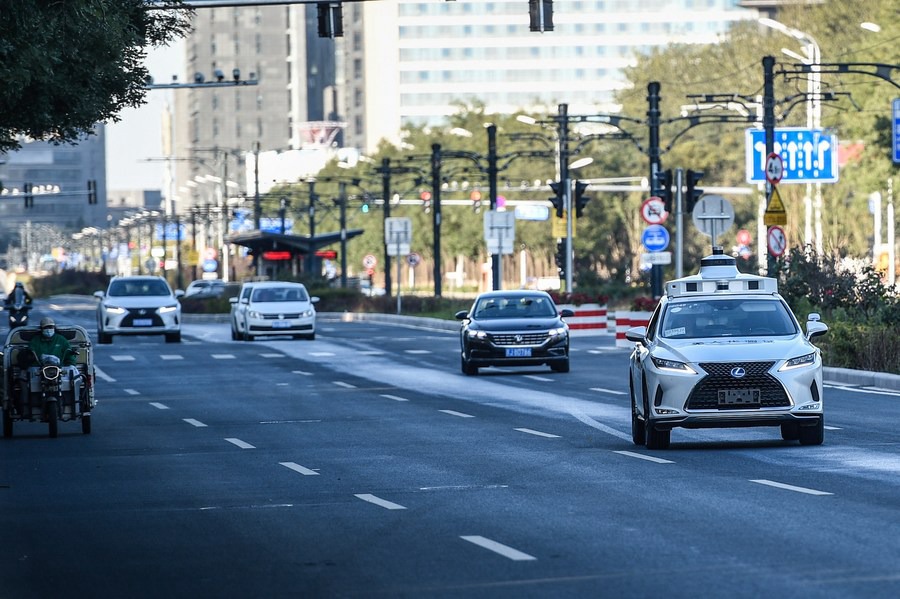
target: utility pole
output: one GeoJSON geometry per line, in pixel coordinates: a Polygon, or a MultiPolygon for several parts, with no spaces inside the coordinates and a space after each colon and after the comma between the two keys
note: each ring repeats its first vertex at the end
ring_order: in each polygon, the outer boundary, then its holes
{"type": "MultiPolygon", "coordinates": [[[[763,123],[765,135],[766,157],[774,153],[775,121],[774,109],[775,105],[774,90],[774,69],[775,59],[771,56],[765,56],[762,60],[764,75],[763,102],[763,123]]],[[[776,262],[774,257],[768,250],[768,233],[767,235],[767,275],[771,277],[776,275],[776,262]]],[[[766,185],[766,207],[767,211],[773,192],[773,184],[767,180],[766,185]]]]}
{"type": "Polygon", "coordinates": [[[259,164],[260,142],[256,141],[254,149],[254,227],[258,232],[261,228],[261,201],[259,187],[259,164]]]}
{"type": "Polygon", "coordinates": [[[310,244],[310,248],[307,257],[307,269],[309,274],[312,275],[315,268],[315,248],[314,244],[315,236],[315,208],[318,196],[315,192],[315,180],[308,181],[309,197],[309,205],[308,209],[310,244]]]}
{"type": "MultiPolygon", "coordinates": [[[[652,80],[648,85],[648,110],[647,114],[649,134],[648,154],[649,158],[651,190],[651,195],[658,195],[657,183],[657,173],[661,171],[659,139],[660,113],[659,105],[660,99],[660,83],[652,80]]],[[[654,264],[651,268],[651,294],[654,299],[660,298],[663,292],[662,275],[662,266],[654,264]]]]}
{"type": "Polygon", "coordinates": [[[176,287],[180,289],[184,289],[184,285],[182,261],[181,238],[181,216],[177,213],[175,216],[176,242],[176,256],[177,270],[176,287]]]}
{"type": "MultiPolygon", "coordinates": [[[[498,188],[497,143],[496,138],[497,128],[495,124],[490,124],[487,128],[488,144],[487,167],[487,171],[489,183],[489,199],[491,211],[496,211],[498,188]]],[[[498,253],[492,254],[492,290],[500,290],[502,287],[502,254],[498,253]]]]}
{"type": "Polygon", "coordinates": [[[435,297],[441,297],[442,278],[441,257],[441,201],[440,197],[441,187],[441,144],[432,144],[431,164],[432,176],[432,203],[433,225],[433,243],[434,265],[433,271],[434,281],[434,293],[435,297]]]}
{"type": "MultiPolygon", "coordinates": [[[[390,158],[383,158],[380,172],[382,176],[382,190],[384,214],[385,223],[390,216],[391,184],[390,158]]],[[[391,258],[388,247],[389,241],[385,236],[384,243],[384,257],[385,265],[384,269],[385,277],[385,291],[387,297],[391,297],[392,291],[391,268],[391,258]]]]}
{"type": "Polygon", "coordinates": [[[340,225],[341,257],[341,288],[347,288],[347,240],[346,217],[346,206],[347,200],[346,183],[340,180],[339,185],[339,203],[340,225]]]}
{"type": "Polygon", "coordinates": [[[560,182],[564,213],[566,218],[565,261],[565,291],[569,293],[573,292],[573,249],[572,245],[573,227],[573,212],[571,208],[571,185],[568,166],[569,155],[568,142],[568,105],[564,103],[558,105],[558,147],[560,182]]]}

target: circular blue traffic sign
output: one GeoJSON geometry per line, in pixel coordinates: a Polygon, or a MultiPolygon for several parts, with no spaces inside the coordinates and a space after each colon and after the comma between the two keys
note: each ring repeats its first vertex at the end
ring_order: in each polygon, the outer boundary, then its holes
{"type": "Polygon", "coordinates": [[[211,259],[205,259],[202,264],[202,268],[204,272],[214,272],[218,269],[218,264],[217,260],[211,259]]]}
{"type": "Polygon", "coordinates": [[[665,250],[669,243],[670,239],[669,233],[666,228],[658,224],[654,224],[646,227],[643,232],[642,237],[642,243],[648,251],[653,252],[665,250]]]}

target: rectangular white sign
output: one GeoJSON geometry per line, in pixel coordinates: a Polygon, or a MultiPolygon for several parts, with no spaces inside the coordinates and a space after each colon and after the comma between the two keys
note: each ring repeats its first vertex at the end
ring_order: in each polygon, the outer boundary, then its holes
{"type": "Polygon", "coordinates": [[[656,265],[667,265],[671,264],[672,253],[667,251],[657,252],[643,253],[641,257],[641,262],[645,264],[656,265]]]}
{"type": "Polygon", "coordinates": [[[390,217],[385,219],[385,242],[390,246],[394,245],[398,243],[410,245],[412,233],[412,226],[411,219],[406,217],[390,217]]]}

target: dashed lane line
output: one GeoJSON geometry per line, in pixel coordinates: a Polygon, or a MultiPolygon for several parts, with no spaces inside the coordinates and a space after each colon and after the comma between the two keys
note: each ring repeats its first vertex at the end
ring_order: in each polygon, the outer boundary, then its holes
{"type": "Polygon", "coordinates": [[[604,393],[618,395],[625,395],[628,394],[624,391],[616,390],[605,388],[598,387],[594,387],[589,390],[604,393]]]}
{"type": "Polygon", "coordinates": [[[236,356],[232,354],[211,354],[211,358],[218,360],[223,360],[236,359],[236,356]]]}
{"type": "Polygon", "coordinates": [[[560,436],[531,429],[525,428],[517,428],[513,430],[516,430],[525,433],[546,438],[560,438],[560,436]]]}
{"type": "Polygon", "coordinates": [[[527,378],[533,380],[541,382],[553,382],[554,379],[551,378],[534,375],[526,375],[522,378],[527,378]]]}
{"type": "Polygon", "coordinates": [[[408,350],[404,350],[405,353],[410,354],[429,354],[433,353],[429,350],[417,349],[412,349],[408,350]]]}
{"type": "Polygon", "coordinates": [[[116,383],[116,379],[110,376],[101,369],[96,366],[94,367],[95,375],[106,382],[116,383]]]}
{"type": "Polygon", "coordinates": [[[452,410],[438,410],[438,411],[446,414],[463,418],[474,418],[474,416],[469,414],[464,413],[452,410]]]}
{"type": "Polygon", "coordinates": [[[279,462],[279,464],[289,469],[299,473],[306,476],[314,476],[319,475],[319,472],[302,466],[293,462],[279,462]]]}
{"type": "Polygon", "coordinates": [[[405,402],[409,401],[408,399],[401,397],[393,395],[387,394],[380,394],[381,397],[401,402],[405,402]]]}
{"type": "Polygon", "coordinates": [[[170,408],[164,404],[157,402],[150,402],[149,406],[150,405],[160,410],[167,410],[170,408]]]}
{"type": "Polygon", "coordinates": [[[163,354],[159,356],[161,357],[160,358],[165,361],[171,361],[182,360],[184,359],[182,355],[174,354],[163,354]]]}
{"type": "Polygon", "coordinates": [[[389,510],[402,510],[407,509],[405,506],[385,500],[371,494],[355,494],[354,496],[364,501],[369,502],[389,510]]]}
{"type": "Polygon", "coordinates": [[[310,352],[310,355],[314,357],[331,357],[335,356],[335,353],[331,352],[318,351],[314,352],[310,352]]]}
{"type": "Polygon", "coordinates": [[[118,362],[135,361],[135,357],[131,355],[111,355],[110,358],[114,361],[118,362]]]}
{"type": "Polygon", "coordinates": [[[127,388],[123,390],[128,394],[133,396],[136,395],[140,395],[140,392],[136,391],[138,390],[130,389],[127,388]]]}
{"type": "Polygon", "coordinates": [[[313,374],[312,372],[297,370],[293,370],[292,373],[305,376],[312,376],[313,374]]]}
{"type": "Polygon", "coordinates": [[[482,536],[476,535],[460,536],[464,540],[486,549],[514,561],[532,561],[537,559],[537,558],[508,546],[482,536]]]}
{"type": "Polygon", "coordinates": [[[671,464],[676,462],[656,457],[629,451],[615,451],[613,452],[624,456],[636,458],[657,463],[664,464],[671,464]]]}
{"type": "Polygon", "coordinates": [[[764,485],[786,490],[807,494],[818,496],[822,496],[833,495],[833,493],[802,487],[786,484],[764,479],[751,479],[750,482],[764,485]]]}
{"type": "Polygon", "coordinates": [[[353,389],[357,388],[356,386],[342,381],[332,381],[335,385],[350,389],[353,389]]]}
{"type": "Polygon", "coordinates": [[[224,440],[242,449],[255,449],[256,447],[252,445],[237,438],[225,438],[224,440]]]}
{"type": "Polygon", "coordinates": [[[207,425],[195,419],[191,418],[184,418],[183,421],[196,427],[207,427],[207,425]]]}
{"type": "Polygon", "coordinates": [[[285,354],[279,353],[261,353],[260,356],[264,358],[282,358],[286,357],[285,354]]]}

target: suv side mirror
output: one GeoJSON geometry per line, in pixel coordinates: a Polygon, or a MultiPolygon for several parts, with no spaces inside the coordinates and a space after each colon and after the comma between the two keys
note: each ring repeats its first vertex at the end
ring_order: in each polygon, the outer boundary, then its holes
{"type": "Polygon", "coordinates": [[[630,328],[625,331],[625,336],[628,341],[639,343],[643,343],[646,338],[646,333],[647,329],[646,326],[639,326],[630,328]]]}

